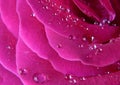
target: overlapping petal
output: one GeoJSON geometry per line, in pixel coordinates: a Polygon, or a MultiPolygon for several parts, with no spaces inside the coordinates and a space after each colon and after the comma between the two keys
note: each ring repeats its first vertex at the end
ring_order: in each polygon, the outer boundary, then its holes
{"type": "Polygon", "coordinates": [[[13,1],[9,0],[0,0],[0,11],[1,17],[3,21],[7,27],[7,28],[17,39],[18,36],[18,32],[19,28],[18,25],[19,27],[19,22],[18,17],[16,11],[16,0],[11,0],[13,1]]]}

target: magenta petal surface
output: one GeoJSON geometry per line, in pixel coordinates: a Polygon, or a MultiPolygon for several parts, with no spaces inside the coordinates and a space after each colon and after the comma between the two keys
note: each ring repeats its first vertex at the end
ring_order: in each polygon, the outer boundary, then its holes
{"type": "Polygon", "coordinates": [[[17,68],[19,73],[20,71],[20,75],[22,79],[26,85],[37,85],[42,83],[42,85],[63,85],[61,84],[65,85],[69,85],[68,82],[67,83],[64,79],[64,75],[63,75],[60,73],[54,70],[49,62],[40,58],[25,45],[21,39],[20,38],[17,44],[17,68]],[[37,81],[33,78],[38,75],[36,74],[40,75],[41,75],[41,74],[45,76],[45,79],[42,79],[41,80],[41,77],[39,81],[37,81]],[[25,73],[21,73],[21,69],[26,69],[26,72],[25,73]]]}
{"type": "Polygon", "coordinates": [[[17,40],[16,39],[8,30],[0,18],[0,61],[5,67],[9,69],[13,72],[15,73],[16,71],[16,59],[15,55],[16,47],[15,48],[17,40]]]}
{"type": "Polygon", "coordinates": [[[26,1],[19,0],[17,3],[18,3],[18,10],[20,21],[20,35],[23,40],[28,46],[29,47],[41,57],[45,59],[47,59],[49,55],[48,54],[52,55],[51,52],[52,49],[51,48],[49,45],[48,41],[47,40],[45,32],[44,27],[35,17],[34,15],[33,17],[34,14],[31,10],[27,3],[26,2],[26,1]]]}
{"type": "Polygon", "coordinates": [[[16,37],[18,37],[18,30],[19,30],[18,26],[19,22],[18,17],[16,11],[16,0],[11,0],[13,1],[9,0],[0,0],[0,11],[1,17],[3,21],[11,33],[16,37]]]}
{"type": "Polygon", "coordinates": [[[19,78],[15,75],[9,71],[4,68],[5,67],[0,64],[0,85],[23,85],[19,78]]]}
{"type": "MultiPolygon", "coordinates": [[[[60,85],[75,85],[72,83],[68,83],[69,80],[66,80],[62,74],[55,71],[54,70],[51,66],[50,63],[45,60],[39,58],[35,53],[31,52],[31,50],[25,46],[25,45],[22,40],[19,39],[17,46],[17,64],[18,72],[20,72],[20,75],[25,84],[34,85],[36,85],[42,82],[43,85],[57,85],[55,84],[60,85]],[[41,74],[48,77],[46,78],[48,79],[42,80],[41,81],[41,77],[39,81],[36,81],[36,78],[34,82],[34,76],[38,75],[42,75],[41,74]],[[21,73],[21,69],[27,69],[23,71],[25,71],[25,73],[21,73]]],[[[106,85],[104,84],[111,85],[119,85],[120,82],[119,77],[119,72],[115,72],[117,73],[113,73],[108,75],[101,76],[101,75],[97,77],[84,78],[84,80],[79,80],[82,79],[74,76],[72,78],[76,79],[74,81],[76,80],[76,85],[89,85],[87,84],[92,85],[106,85]]]]}
{"type": "MultiPolygon", "coordinates": [[[[56,11],[60,9],[58,6],[64,6],[63,8],[66,9],[65,6],[65,3],[61,3],[60,1],[54,1],[52,2],[57,4],[57,6],[51,5],[52,1],[49,2],[49,1],[42,0],[38,1],[37,0],[31,1],[33,0],[28,0],[29,3],[34,12],[35,12],[38,19],[40,21],[45,25],[46,29],[50,29],[52,31],[50,32],[57,33],[55,34],[49,33],[48,39],[49,37],[50,39],[50,43],[53,48],[56,49],[55,45],[60,43],[63,42],[62,43],[67,46],[64,48],[68,49],[63,52],[62,50],[57,50],[58,54],[62,55],[63,58],[69,60],[78,60],[83,62],[84,64],[97,66],[101,67],[106,66],[115,62],[119,60],[119,52],[117,51],[112,51],[113,53],[113,55],[108,54],[111,52],[112,48],[116,49],[116,47],[115,48],[109,43],[105,45],[103,44],[101,47],[101,43],[103,43],[107,42],[111,39],[119,35],[119,28],[117,25],[116,27],[112,26],[105,25],[101,27],[97,25],[92,25],[85,22],[81,21],[81,19],[77,21],[67,19],[66,18],[67,15],[71,14],[73,20],[73,18],[76,20],[75,15],[72,16],[72,13],[67,13],[62,10],[61,11],[60,13],[56,11]],[[76,42],[72,43],[71,40],[68,44],[68,40],[65,40],[65,38],[69,38],[69,36],[74,38],[76,42]],[[91,40],[91,36],[94,36],[95,38],[95,42],[94,40],[92,44],[90,40],[90,38],[91,40]],[[97,53],[96,53],[100,48],[102,49],[103,47],[103,52],[101,52],[96,55],[97,53]],[[81,45],[85,47],[81,48],[82,49],[86,49],[83,51],[81,50],[77,47],[81,45]],[[90,50],[93,45],[94,48],[95,46],[95,50],[90,50]],[[56,41],[51,40],[54,39],[57,34],[58,36],[56,37],[56,41]],[[70,49],[73,45],[74,50],[70,49]],[[60,36],[63,39],[59,40],[60,36]],[[69,53],[71,53],[71,56],[68,56],[69,53]],[[108,47],[110,44],[110,50],[109,47],[108,47]],[[98,63],[98,59],[99,57],[99,61],[98,63]],[[61,41],[66,41],[64,42],[61,41]],[[117,55],[116,57],[114,56],[117,55]],[[38,10],[39,8],[39,12],[38,10]],[[90,45],[90,49],[89,48],[90,45]],[[58,14],[55,14],[56,13],[58,14]],[[105,34],[107,35],[104,35],[105,34]],[[96,49],[97,48],[99,49],[96,49]],[[74,55],[76,56],[73,56],[74,55]],[[103,57],[100,57],[101,56],[103,57]],[[110,56],[112,57],[109,57],[110,56]]],[[[119,47],[117,48],[118,50],[119,48],[119,47]]],[[[97,0],[96,3],[98,2],[97,0]]],[[[107,6],[106,9],[108,8],[107,6]]],[[[67,5],[69,5],[68,3],[67,5]]],[[[94,49],[93,47],[92,49],[94,49]]],[[[100,2],[99,3],[100,5],[100,2]]]]}

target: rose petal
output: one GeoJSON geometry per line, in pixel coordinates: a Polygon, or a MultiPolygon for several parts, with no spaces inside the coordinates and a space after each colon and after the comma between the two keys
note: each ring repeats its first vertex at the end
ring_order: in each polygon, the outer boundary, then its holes
{"type": "Polygon", "coordinates": [[[57,72],[54,70],[49,62],[40,58],[25,45],[21,39],[20,38],[17,44],[17,66],[18,72],[19,72],[21,77],[25,84],[30,85],[37,85],[42,83],[44,85],[60,85],[64,84],[69,85],[68,82],[67,83],[64,79],[64,75],[58,72],[57,72]],[[40,77],[41,78],[37,80],[36,78],[35,80],[36,75],[38,78],[38,74],[40,77]],[[25,71],[24,73],[22,70],[22,69],[27,69],[23,71],[25,71]]]}
{"type": "MultiPolygon", "coordinates": [[[[83,36],[91,35],[96,36],[96,40],[99,42],[102,41],[102,42],[106,42],[106,40],[108,40],[115,35],[116,30],[118,30],[118,27],[114,27],[115,28],[116,29],[112,29],[113,27],[111,27],[105,25],[101,26],[97,25],[91,25],[84,21],[82,21],[81,17],[77,16],[76,13],[74,15],[74,11],[68,12],[63,11],[68,9],[71,10],[71,9],[66,7],[65,3],[61,3],[60,5],[60,1],[56,1],[52,0],[53,1],[48,2],[44,0],[40,1],[36,0],[32,1],[34,0],[27,0],[29,3],[31,7],[35,13],[39,21],[40,21],[45,24],[46,28],[48,26],[49,28],[63,36],[68,37],[70,35],[78,36],[80,40],[80,38],[84,37],[83,36]],[[109,33],[107,34],[105,35],[107,36],[103,36],[104,33],[109,33]],[[62,6],[62,10],[61,8],[62,6]],[[87,28],[87,32],[86,30],[87,28]]],[[[71,4],[67,4],[69,8],[69,6],[71,4]]]]}
{"type": "Polygon", "coordinates": [[[1,17],[3,21],[11,33],[16,37],[18,37],[18,30],[19,30],[18,26],[19,22],[18,17],[16,11],[16,0],[11,0],[13,1],[9,0],[0,0],[0,11],[1,17]]]}
{"type": "Polygon", "coordinates": [[[17,6],[18,4],[18,11],[20,19],[20,35],[23,40],[27,45],[29,47],[41,57],[45,59],[47,59],[49,55],[52,55],[51,52],[52,49],[51,48],[49,45],[48,41],[46,37],[46,35],[44,30],[44,26],[35,18],[36,17],[32,15],[35,13],[33,13],[27,4],[26,1],[19,0],[17,6]]]}
{"type": "Polygon", "coordinates": [[[16,39],[13,35],[9,32],[4,24],[0,18],[0,62],[7,68],[11,71],[15,73],[16,71],[16,62],[15,51],[16,49],[15,48],[17,40],[16,39]]]}
{"type": "Polygon", "coordinates": [[[0,64],[0,85],[23,85],[20,79],[15,75],[9,71],[7,70],[0,64]]]}
{"type": "MultiPolygon", "coordinates": [[[[111,38],[117,37],[120,31],[119,32],[119,27],[110,26],[106,25],[102,26],[102,29],[100,26],[94,25],[90,25],[85,23],[80,20],[79,25],[74,25],[79,23],[74,23],[70,21],[62,20],[60,19],[64,18],[65,19],[67,14],[66,14],[62,11],[60,15],[59,13],[56,17],[55,14],[53,17],[53,13],[56,13],[56,9],[58,9],[58,5],[59,1],[56,2],[57,6],[54,5],[53,7],[51,4],[53,2],[49,2],[42,0],[41,2],[36,0],[32,1],[33,0],[28,0],[28,3],[29,1],[31,7],[36,14],[39,20],[44,23],[46,27],[47,27],[53,31],[57,34],[62,36],[65,37],[65,38],[70,36],[71,35],[76,37],[77,39],[75,40],[81,44],[85,44],[85,46],[92,46],[92,45],[88,43],[92,43],[89,41],[90,40],[92,35],[96,37],[95,42],[97,42],[99,47],[100,44],[99,43],[104,43],[108,42],[111,38]],[[87,42],[84,42],[84,37],[88,38],[87,39],[87,42]],[[54,23],[47,23],[50,21],[48,20],[52,20],[52,22],[54,21],[54,23]],[[71,27],[66,27],[66,25],[71,25],[71,27]],[[58,23],[59,21],[60,23],[60,24],[58,23]]],[[[118,51],[113,51],[113,55],[111,55],[109,54],[110,50],[106,44],[104,47],[104,44],[102,48],[105,47],[104,50],[105,48],[104,52],[102,52],[99,54],[105,57],[101,57],[97,55],[96,57],[88,58],[87,59],[88,50],[86,53],[86,57],[79,55],[73,59],[74,58],[70,56],[69,58],[67,55],[67,59],[71,59],[75,60],[77,59],[78,61],[78,57],[79,56],[82,57],[79,60],[80,60],[85,63],[83,64],[98,66],[105,66],[113,63],[119,60],[119,56],[115,57],[114,56],[115,54],[119,54],[118,51]],[[97,60],[98,60],[97,58],[101,59],[99,61],[98,63],[97,60]],[[110,59],[109,57],[108,59],[109,55],[111,56],[110,59]]],[[[73,49],[75,50],[72,55],[75,55],[76,53],[75,51],[79,49],[73,49]]],[[[73,44],[77,46],[76,48],[79,46],[77,44],[73,44]]],[[[51,43],[54,44],[58,44],[59,42],[55,43],[51,43]]],[[[68,55],[70,53],[66,51],[68,55]]],[[[94,51],[92,55],[96,53],[94,51]]],[[[111,50],[113,47],[114,46],[111,46],[111,50]]],[[[65,58],[65,56],[61,56],[64,58],[65,58]]],[[[68,47],[70,48],[71,47],[72,49],[72,46],[68,47]]],[[[93,43],[93,44],[97,44],[95,43],[93,43]]],[[[60,54],[59,51],[58,53],[60,54]]],[[[115,47],[114,49],[116,49],[115,47]]],[[[70,52],[72,52],[71,50],[70,52]]],[[[62,54],[64,54],[63,52],[62,54]]],[[[63,5],[64,7],[64,4],[63,5]]]]}
{"type": "Polygon", "coordinates": [[[66,76],[62,75],[62,74],[55,71],[54,70],[51,66],[50,63],[45,60],[42,59],[38,57],[35,53],[31,52],[31,50],[25,46],[25,45],[20,38],[17,45],[17,60],[18,72],[20,72],[21,77],[23,80],[25,84],[33,85],[37,85],[38,84],[42,82],[43,85],[50,85],[50,84],[54,85],[58,84],[56,85],[73,85],[75,84],[80,85],[78,84],[83,85],[97,85],[95,84],[100,85],[112,85],[116,84],[114,85],[119,85],[120,81],[119,79],[120,79],[119,77],[120,73],[118,72],[105,75],[102,76],[102,75],[91,77],[78,77],[72,76],[71,75],[72,79],[64,79],[65,76],[65,78],[69,76],[66,76]],[[40,73],[40,77],[39,83],[36,80],[36,78],[34,82],[33,77],[34,77],[36,73],[38,73],[37,76],[40,73]],[[42,75],[46,76],[47,74],[48,80],[43,81],[43,79],[41,77],[41,73],[43,73],[42,75]],[[21,69],[27,69],[23,71],[27,71],[25,73],[21,73],[21,69]]]}
{"type": "Polygon", "coordinates": [[[100,21],[105,18],[105,17],[111,21],[114,20],[115,16],[115,14],[112,8],[109,0],[103,1],[105,0],[96,0],[98,1],[94,0],[95,1],[91,0],[93,1],[84,0],[78,1],[80,0],[73,0],[80,10],[88,16],[93,17],[99,21],[100,21]],[[108,14],[107,12],[108,10],[108,14]]]}

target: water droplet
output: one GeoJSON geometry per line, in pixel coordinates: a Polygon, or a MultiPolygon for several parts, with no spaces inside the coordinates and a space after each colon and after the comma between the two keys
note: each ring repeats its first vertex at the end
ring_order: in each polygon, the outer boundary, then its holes
{"type": "Polygon", "coordinates": [[[35,17],[36,16],[35,13],[32,13],[32,16],[35,17]]]}
{"type": "Polygon", "coordinates": [[[99,55],[97,54],[103,51],[103,49],[101,48],[97,48],[95,54],[95,55],[99,55]]]}
{"type": "Polygon", "coordinates": [[[43,74],[34,74],[33,79],[36,83],[43,83],[48,80],[48,76],[46,76],[46,75],[42,73],[43,74]]]}
{"type": "Polygon", "coordinates": [[[65,78],[69,83],[76,84],[77,82],[77,81],[71,74],[67,74],[66,73],[65,78]]]}
{"type": "Polygon", "coordinates": [[[85,37],[83,37],[82,40],[85,41],[88,39],[85,37]]]}
{"type": "Polygon", "coordinates": [[[18,74],[22,75],[26,75],[28,72],[28,70],[24,68],[25,69],[20,69],[18,70],[18,74]]]}
{"type": "Polygon", "coordinates": [[[69,39],[72,40],[73,39],[73,35],[69,35],[69,39]]]}
{"type": "Polygon", "coordinates": [[[97,25],[98,25],[98,22],[95,21],[94,24],[97,25]]]}
{"type": "Polygon", "coordinates": [[[102,27],[104,25],[101,23],[99,23],[99,26],[102,27]]]}
{"type": "Polygon", "coordinates": [[[65,77],[65,79],[69,80],[73,78],[71,74],[66,74],[65,77]]]}
{"type": "Polygon", "coordinates": [[[85,46],[82,44],[77,46],[80,48],[83,48],[85,46]]]}
{"type": "Polygon", "coordinates": [[[91,41],[94,41],[95,37],[93,35],[91,38],[91,41]]]}
{"type": "Polygon", "coordinates": [[[66,9],[67,12],[70,13],[70,9],[66,9]]]}
{"type": "Polygon", "coordinates": [[[93,46],[95,50],[97,47],[98,46],[94,44],[93,46]]]}
{"type": "Polygon", "coordinates": [[[59,44],[58,43],[57,48],[61,48],[62,46],[63,45],[59,44]]]}
{"type": "Polygon", "coordinates": [[[117,26],[117,24],[113,24],[113,26],[117,26]]]}
{"type": "Polygon", "coordinates": [[[48,6],[45,6],[46,9],[48,9],[48,6]]]}
{"type": "Polygon", "coordinates": [[[85,81],[87,79],[84,77],[82,77],[79,79],[85,81]]]}
{"type": "Polygon", "coordinates": [[[8,49],[11,49],[11,46],[7,46],[8,49]]]}
{"type": "Polygon", "coordinates": [[[75,40],[77,38],[75,36],[71,35],[70,34],[68,38],[71,40],[75,40]]]}
{"type": "Polygon", "coordinates": [[[105,74],[110,74],[109,70],[108,72],[105,72],[105,74]]]}
{"type": "Polygon", "coordinates": [[[68,81],[71,83],[74,84],[78,83],[77,82],[77,80],[76,79],[72,79],[68,81]]]}
{"type": "Polygon", "coordinates": [[[82,20],[82,21],[86,21],[84,17],[82,20]]]}

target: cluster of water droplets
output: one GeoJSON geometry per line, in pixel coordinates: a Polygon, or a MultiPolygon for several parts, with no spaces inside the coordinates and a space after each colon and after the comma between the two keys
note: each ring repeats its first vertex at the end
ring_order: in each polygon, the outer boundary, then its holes
{"type": "Polygon", "coordinates": [[[84,77],[76,77],[71,74],[67,74],[66,73],[65,78],[69,83],[74,84],[80,83],[78,82],[80,81],[85,81],[87,79],[84,77]]]}
{"type": "MultiPolygon", "coordinates": [[[[34,73],[32,77],[31,77],[35,83],[40,83],[41,84],[46,82],[50,79],[49,78],[45,73],[34,73]]],[[[18,74],[21,76],[25,76],[29,74],[29,70],[25,68],[21,68],[18,70],[18,74]]]]}

